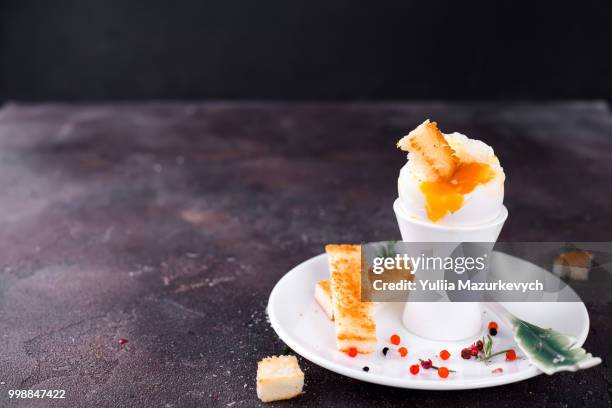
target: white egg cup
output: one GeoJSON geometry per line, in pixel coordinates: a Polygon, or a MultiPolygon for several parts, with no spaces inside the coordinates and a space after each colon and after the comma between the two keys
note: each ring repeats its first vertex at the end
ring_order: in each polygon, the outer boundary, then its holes
{"type": "MultiPolygon", "coordinates": [[[[482,326],[482,316],[483,308],[481,302],[407,302],[404,309],[402,320],[405,327],[414,334],[427,339],[439,341],[456,341],[474,337],[480,333],[482,326]]],[[[491,221],[482,224],[467,226],[446,226],[418,220],[410,217],[403,211],[399,198],[393,204],[403,242],[447,242],[451,243],[474,242],[495,242],[509,213],[504,205],[498,217],[491,221]]]]}

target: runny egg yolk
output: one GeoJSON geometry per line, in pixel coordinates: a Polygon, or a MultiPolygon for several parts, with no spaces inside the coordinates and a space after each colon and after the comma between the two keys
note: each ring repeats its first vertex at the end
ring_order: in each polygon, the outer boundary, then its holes
{"type": "Polygon", "coordinates": [[[449,213],[453,213],[462,207],[464,199],[464,195],[471,192],[480,184],[484,184],[494,178],[494,172],[488,164],[471,162],[473,163],[461,163],[450,178],[446,180],[431,181],[421,182],[420,189],[425,197],[425,204],[429,220],[433,222],[438,221],[449,213]]]}

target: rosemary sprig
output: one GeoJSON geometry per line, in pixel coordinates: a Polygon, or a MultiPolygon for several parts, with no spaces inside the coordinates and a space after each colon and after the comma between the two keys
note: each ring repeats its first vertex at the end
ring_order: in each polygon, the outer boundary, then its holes
{"type": "Polygon", "coordinates": [[[488,362],[494,357],[503,354],[513,349],[507,349],[500,351],[492,353],[492,346],[493,340],[491,336],[487,334],[486,339],[484,336],[482,339],[484,346],[481,355],[476,357],[484,362],[488,362]]]}
{"type": "Polygon", "coordinates": [[[382,244],[385,245],[381,248],[379,253],[381,258],[390,258],[395,257],[397,253],[395,249],[395,244],[399,241],[383,241],[382,244]]]}

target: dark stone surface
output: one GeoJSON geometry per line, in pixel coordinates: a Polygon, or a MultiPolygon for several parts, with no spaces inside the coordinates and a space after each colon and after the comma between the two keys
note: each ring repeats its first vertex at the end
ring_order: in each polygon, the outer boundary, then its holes
{"type": "MultiPolygon", "coordinates": [[[[391,204],[396,195],[396,176],[405,159],[394,147],[394,141],[426,117],[438,120],[444,130],[459,130],[493,145],[508,173],[506,202],[511,214],[499,240],[609,241],[612,218],[612,116],[604,103],[450,105],[441,103],[419,104],[151,104],[6,106],[0,112],[0,332],[0,406],[17,406],[5,396],[8,388],[67,389],[66,401],[21,402],[25,406],[258,406],[255,391],[256,360],[287,350],[266,321],[265,308],[272,285],[292,266],[320,252],[327,242],[358,242],[399,238],[391,204]],[[119,338],[130,340],[120,347],[119,338]]],[[[610,305],[589,306],[592,326],[586,349],[603,358],[604,364],[582,373],[543,376],[498,388],[460,392],[427,392],[387,388],[344,378],[301,359],[306,375],[306,392],[303,397],[273,406],[331,406],[340,402],[358,406],[515,406],[519,404],[562,406],[610,406],[612,384],[610,341],[612,322],[610,305]]]]}
{"type": "Polygon", "coordinates": [[[610,98],[612,94],[611,55],[608,51],[612,34],[612,7],[608,0],[573,2],[529,2],[525,4],[477,1],[461,2],[454,0],[360,2],[348,0],[311,0],[299,3],[275,0],[247,4],[239,0],[181,0],[180,5],[168,0],[58,0],[50,7],[39,0],[4,0],[0,4],[0,102],[12,99],[33,101],[66,100],[169,99],[249,99],[338,100],[441,99],[610,98]]]}

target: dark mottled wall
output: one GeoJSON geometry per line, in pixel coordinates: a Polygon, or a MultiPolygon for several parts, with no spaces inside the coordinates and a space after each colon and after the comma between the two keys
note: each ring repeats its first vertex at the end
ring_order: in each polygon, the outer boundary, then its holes
{"type": "Polygon", "coordinates": [[[540,2],[468,2],[448,0],[422,1],[386,1],[188,0],[174,1],[152,0],[58,0],[50,2],[39,0],[7,0],[0,2],[0,100],[163,99],[219,98],[280,99],[481,99],[609,98],[612,94],[612,9],[610,1],[540,2]]]}

